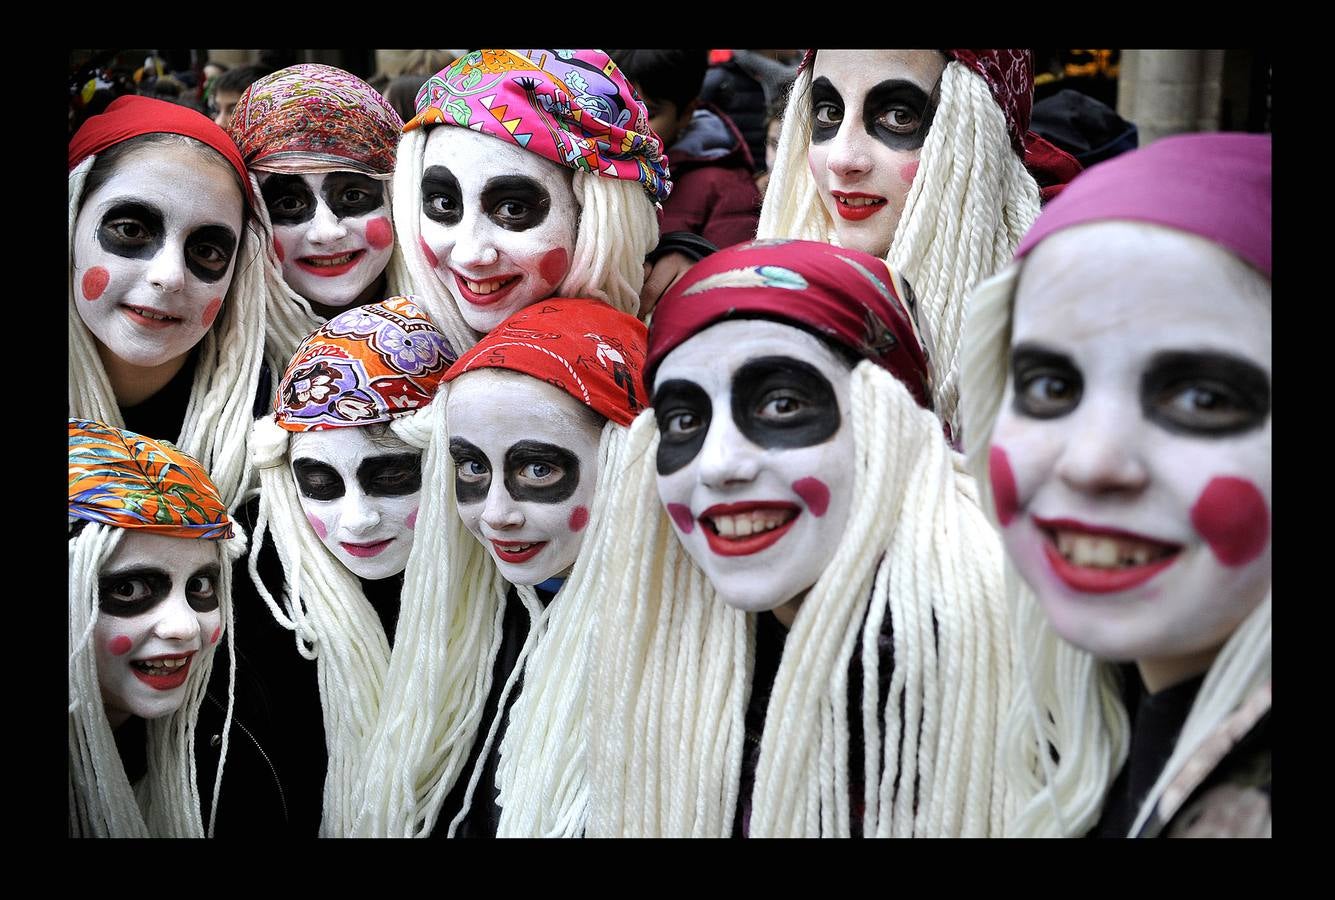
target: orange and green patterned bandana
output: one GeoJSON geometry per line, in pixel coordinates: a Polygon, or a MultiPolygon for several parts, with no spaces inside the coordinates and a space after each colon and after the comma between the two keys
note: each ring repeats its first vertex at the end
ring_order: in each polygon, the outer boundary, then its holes
{"type": "Polygon", "coordinates": [[[69,517],[124,528],[145,529],[164,536],[217,540],[233,537],[232,523],[218,491],[199,462],[170,443],[90,420],[70,418],[68,422],[69,442],[69,517]]]}

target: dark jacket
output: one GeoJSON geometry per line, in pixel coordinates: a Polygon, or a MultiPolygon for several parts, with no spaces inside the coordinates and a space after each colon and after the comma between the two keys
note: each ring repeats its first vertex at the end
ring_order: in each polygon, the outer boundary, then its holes
{"type": "Polygon", "coordinates": [[[674,187],[663,207],[662,232],[688,231],[702,236],[718,248],[754,239],[757,228],[761,198],[753,177],[753,159],[737,126],[716,108],[705,105],[696,110],[691,121],[667,153],[674,187]]]}

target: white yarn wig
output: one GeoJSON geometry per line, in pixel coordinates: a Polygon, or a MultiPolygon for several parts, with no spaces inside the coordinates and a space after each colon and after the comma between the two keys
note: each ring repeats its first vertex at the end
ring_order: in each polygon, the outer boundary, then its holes
{"type": "MultiPolygon", "coordinates": [[[[1017,813],[1005,828],[1008,836],[1083,836],[1098,822],[1107,793],[1128,756],[1131,724],[1123,704],[1119,668],[1063,641],[1052,629],[1032,590],[1006,561],[1006,592],[1015,650],[1014,695],[1003,733],[1003,765],[1017,813]]],[[[988,447],[1006,392],[1014,300],[1020,266],[1013,265],[980,284],[973,292],[961,359],[962,413],[970,469],[978,480],[987,516],[996,525],[988,465],[988,447]]],[[[1271,679],[1271,598],[1270,592],[1227,641],[1208,671],[1162,774],[1146,796],[1129,834],[1138,833],[1187,759],[1245,699],[1271,679]]]]}
{"type": "MultiPolygon", "coordinates": [[[[253,462],[259,473],[260,503],[249,567],[253,582],[278,623],[294,632],[295,652],[316,662],[329,763],[324,786],[321,836],[346,836],[350,831],[356,809],[357,777],[362,747],[375,721],[390,656],[389,641],[379,618],[356,577],[320,541],[304,516],[289,464],[289,432],[279,427],[270,415],[254,421],[251,441],[253,462]],[[277,601],[265,587],[256,567],[266,529],[271,529],[284,573],[284,591],[277,601]]],[[[426,446],[426,416],[415,413],[393,419],[388,426],[395,436],[415,447],[426,446]]],[[[414,540],[423,535],[419,527],[414,540]]]]}
{"type": "MultiPolygon", "coordinates": [[[[442,386],[423,472],[423,496],[418,518],[419,534],[408,563],[399,628],[379,720],[362,781],[367,787],[355,833],[366,836],[428,836],[437,825],[442,805],[460,778],[478,735],[501,641],[508,583],[483,545],[467,530],[457,512],[454,486],[455,466],[449,454],[444,396],[449,386],[442,386]]],[[[500,813],[498,836],[578,836],[584,832],[589,788],[585,767],[588,658],[593,624],[606,592],[605,574],[599,565],[612,538],[607,511],[613,496],[612,485],[625,465],[626,428],[609,421],[603,426],[594,499],[580,552],[562,591],[544,609],[531,586],[514,586],[530,617],[529,633],[498,703],[498,711],[471,776],[460,817],[448,825],[451,835],[470,806],[509,695],[522,676],[523,686],[509,714],[497,772],[500,813]]]]}
{"type": "MultiPolygon", "coordinates": [[[[940,422],[890,373],[866,360],[852,370],[851,398],[856,460],[850,521],[835,555],[800,607],[788,637],[770,698],[752,797],[751,836],[848,836],[853,802],[863,800],[862,833],[868,836],[980,836],[1000,833],[1005,801],[995,759],[1002,713],[1009,698],[1010,657],[1003,620],[1000,545],[981,513],[975,484],[944,440],[940,422]],[[864,674],[858,690],[864,746],[863,796],[850,797],[848,667],[856,653],[864,674]],[[880,697],[880,638],[887,615],[893,624],[894,656],[887,697],[880,697]]],[[[614,486],[607,531],[620,537],[602,546],[607,602],[598,620],[589,694],[588,781],[590,792],[589,836],[729,836],[736,813],[754,649],[755,617],[724,605],[681,546],[658,497],[656,480],[657,424],[646,412],[631,426],[624,477],[614,486]]]]}
{"type": "MultiPolygon", "coordinates": [[[[659,236],[656,208],[638,182],[597,176],[576,170],[571,187],[580,209],[571,270],[549,296],[598,299],[625,313],[637,315],[645,257],[657,244],[659,236]]],[[[392,185],[393,213],[397,249],[405,259],[408,278],[423,309],[461,355],[481,337],[466,324],[451,294],[422,256],[420,249],[421,182],[429,128],[418,128],[405,134],[400,142],[392,185]]]]}
{"type": "MultiPolygon", "coordinates": [[[[204,464],[227,507],[233,508],[253,476],[246,447],[264,350],[266,313],[264,248],[272,253],[272,233],[261,207],[257,215],[247,215],[234,265],[233,276],[219,316],[198,347],[199,357],[180,435],[154,435],[171,441],[204,464]]],[[[69,173],[68,414],[123,428],[123,417],[97,350],[97,341],[78,315],[75,291],[74,254],[75,226],[83,196],[85,183],[98,158],[91,156],[69,173]]],[[[149,136],[154,141],[206,148],[199,141],[180,135],[156,134],[149,136]]]]}
{"type": "MultiPolygon", "coordinates": [[[[209,820],[206,828],[197,784],[194,742],[197,720],[212,669],[215,646],[206,646],[197,656],[187,679],[184,703],[175,713],[146,722],[147,772],[137,785],[130,784],[103,704],[93,642],[95,622],[99,613],[99,573],[126,533],[122,528],[88,521],[79,534],[68,541],[69,571],[68,689],[69,749],[68,771],[69,837],[212,837],[230,727],[235,666],[229,668],[227,716],[209,820]]],[[[235,522],[233,538],[218,541],[220,554],[219,597],[230,657],[234,661],[231,592],[231,564],[244,553],[247,538],[235,522]]]]}
{"type": "MultiPolygon", "coordinates": [[[[915,288],[933,370],[934,405],[942,419],[958,434],[959,358],[968,289],[1008,264],[1017,244],[1039,213],[1039,187],[1012,147],[1004,114],[981,76],[955,60],[945,66],[940,85],[940,101],[921,151],[920,163],[885,260],[891,269],[902,274],[915,288]]],[[[797,75],[786,106],[776,159],[758,226],[757,238],[796,238],[836,243],[834,224],[822,203],[809,166],[812,65],[797,75]]]]}

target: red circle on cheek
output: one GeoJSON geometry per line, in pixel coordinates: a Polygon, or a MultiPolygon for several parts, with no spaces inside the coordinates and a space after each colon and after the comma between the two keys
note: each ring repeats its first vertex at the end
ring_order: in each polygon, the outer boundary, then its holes
{"type": "Polygon", "coordinates": [[[368,223],[366,230],[366,238],[371,247],[378,250],[390,246],[393,240],[392,228],[387,218],[379,217],[368,223]]]}
{"type": "Polygon", "coordinates": [[[670,516],[681,531],[688,534],[692,532],[694,528],[694,522],[691,513],[690,508],[683,504],[675,503],[669,503],[666,508],[670,516]]]}
{"type": "Polygon", "coordinates": [[[111,654],[117,656],[122,656],[129,652],[132,646],[132,641],[128,636],[120,635],[112,639],[108,644],[108,649],[111,654]]]}
{"type": "Polygon", "coordinates": [[[406,526],[411,529],[415,528],[415,526],[418,516],[419,509],[414,509],[406,519],[405,522],[406,526]]]}
{"type": "Polygon", "coordinates": [[[563,248],[555,248],[544,255],[539,267],[539,273],[545,282],[555,285],[568,272],[568,252],[563,248]]]}
{"type": "Polygon", "coordinates": [[[997,519],[1003,527],[1008,526],[1018,509],[1017,491],[1014,475],[1005,452],[1001,447],[994,445],[989,450],[989,468],[997,519]]]}
{"type": "Polygon", "coordinates": [[[307,519],[312,528],[322,541],[327,538],[327,529],[323,522],[314,516],[308,514],[307,519]]]}
{"type": "Polygon", "coordinates": [[[217,626],[210,639],[210,644],[216,644],[220,637],[222,630],[221,626],[217,626]]]}
{"type": "Polygon", "coordinates": [[[792,484],[793,491],[798,494],[815,516],[820,517],[826,513],[830,500],[830,490],[826,484],[814,477],[807,477],[797,481],[792,484]]]}
{"type": "Polygon", "coordinates": [[[572,512],[569,519],[569,526],[572,532],[577,532],[583,529],[587,524],[589,517],[589,513],[586,507],[582,506],[577,506],[572,512]]]}
{"type": "Polygon", "coordinates": [[[901,167],[899,175],[902,181],[911,184],[916,176],[919,166],[919,162],[916,161],[908,163],[901,167]]]}
{"type": "Polygon", "coordinates": [[[1191,521],[1196,530],[1208,543],[1219,562],[1225,566],[1236,567],[1251,562],[1263,552],[1269,539],[1269,512],[1265,499],[1257,487],[1249,481],[1234,477],[1216,477],[1210,481],[1191,510],[1191,521]]]}
{"type": "Polygon", "coordinates": [[[282,263],[285,261],[285,254],[281,244],[276,237],[273,243],[275,253],[279,262],[282,263]]]}
{"type": "Polygon", "coordinates": [[[432,268],[438,267],[439,261],[437,257],[426,243],[424,239],[419,236],[419,246],[426,260],[432,268]]]}
{"type": "Polygon", "coordinates": [[[203,313],[202,322],[205,328],[211,327],[217,316],[222,304],[222,299],[216,296],[206,307],[203,313]]]}
{"type": "Polygon", "coordinates": [[[89,269],[82,278],[82,290],[86,300],[95,301],[101,297],[109,283],[110,277],[108,270],[104,267],[96,266],[89,269]]]}

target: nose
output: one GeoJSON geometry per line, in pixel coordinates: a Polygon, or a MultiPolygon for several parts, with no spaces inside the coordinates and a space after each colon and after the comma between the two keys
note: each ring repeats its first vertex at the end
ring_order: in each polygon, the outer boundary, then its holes
{"type": "MultiPolygon", "coordinates": [[[[732,485],[749,483],[757,477],[760,468],[758,457],[759,449],[740,433],[730,415],[726,413],[712,420],[699,456],[699,477],[701,482],[712,488],[722,488],[732,485]]],[[[715,409],[728,409],[726,405],[715,404],[715,409]]]]}
{"type": "Polygon", "coordinates": [[[154,635],[163,640],[182,642],[194,640],[199,636],[200,628],[198,617],[186,600],[184,583],[173,585],[172,593],[160,605],[160,615],[155,624],[154,635]]]}
{"type": "Polygon", "coordinates": [[[1067,426],[1065,442],[1056,463],[1055,473],[1070,489],[1087,494],[1133,493],[1144,489],[1149,481],[1149,473],[1138,450],[1138,430],[1133,424],[1139,417],[1110,407],[1101,408],[1091,406],[1078,412],[1067,426]]]}
{"type": "Polygon", "coordinates": [[[493,531],[513,530],[522,527],[525,523],[524,513],[500,479],[493,478],[481,516],[483,524],[493,531]]]}
{"type": "Polygon", "coordinates": [[[175,293],[183,290],[185,277],[185,263],[184,248],[169,241],[154,256],[146,270],[146,278],[155,289],[162,293],[175,293]]]}
{"type": "Polygon", "coordinates": [[[341,511],[340,524],[344,531],[354,536],[364,535],[380,524],[381,517],[379,511],[361,490],[352,489],[347,491],[341,511]]]}
{"type": "Polygon", "coordinates": [[[330,244],[344,239],[348,233],[347,229],[329,207],[322,198],[318,198],[315,213],[307,233],[307,239],[312,245],[330,244]]]}
{"type": "Polygon", "coordinates": [[[451,261],[461,267],[476,269],[495,265],[499,259],[499,253],[495,245],[493,231],[483,216],[474,215],[460,225],[455,245],[451,253],[451,261]]]}
{"type": "Polygon", "coordinates": [[[832,139],[827,155],[827,166],[831,173],[842,178],[848,178],[861,175],[870,171],[872,167],[872,157],[869,142],[872,138],[856,123],[846,120],[832,139]]]}

